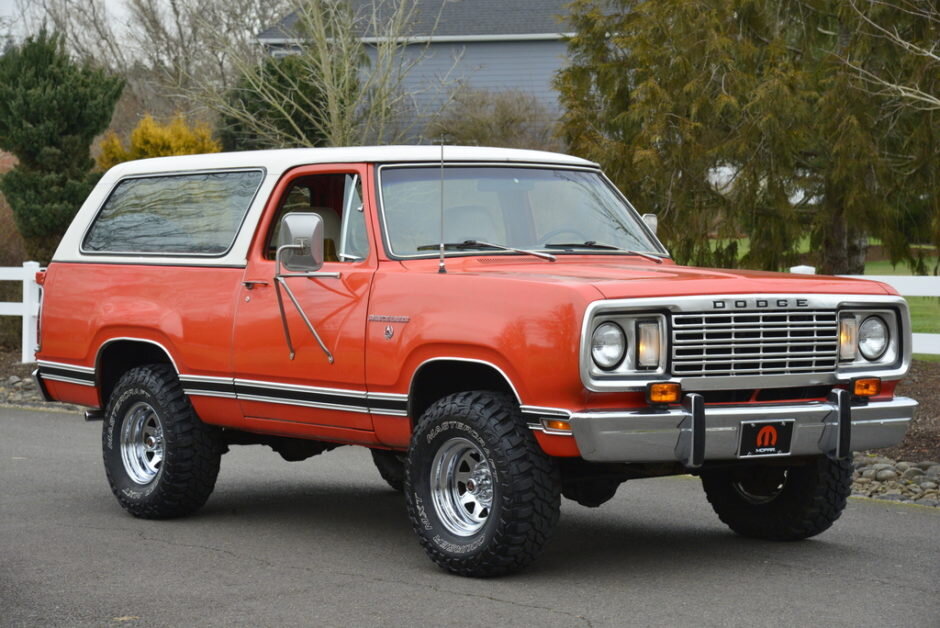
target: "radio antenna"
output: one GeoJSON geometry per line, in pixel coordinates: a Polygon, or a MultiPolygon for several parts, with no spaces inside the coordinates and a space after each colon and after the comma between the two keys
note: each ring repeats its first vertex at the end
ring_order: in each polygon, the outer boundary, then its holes
{"type": "Polygon", "coordinates": [[[446,273],[445,258],[444,223],[444,137],[442,136],[440,140],[440,240],[439,251],[440,255],[439,268],[438,272],[442,274],[446,273]]]}

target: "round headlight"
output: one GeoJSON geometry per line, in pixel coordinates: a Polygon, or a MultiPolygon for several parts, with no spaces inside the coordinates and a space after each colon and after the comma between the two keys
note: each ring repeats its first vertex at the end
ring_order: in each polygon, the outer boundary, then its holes
{"type": "Polygon", "coordinates": [[[623,330],[617,324],[606,322],[597,327],[592,336],[592,343],[591,347],[592,357],[597,366],[605,370],[611,370],[620,364],[626,354],[626,339],[623,330]]]}
{"type": "Polygon", "coordinates": [[[889,343],[889,332],[886,324],[879,316],[871,316],[863,321],[859,328],[858,337],[858,346],[861,353],[867,360],[875,360],[883,355],[889,343]]]}

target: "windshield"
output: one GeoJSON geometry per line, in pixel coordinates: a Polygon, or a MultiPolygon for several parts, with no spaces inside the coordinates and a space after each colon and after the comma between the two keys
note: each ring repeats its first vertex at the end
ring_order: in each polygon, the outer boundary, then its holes
{"type": "MultiPolygon", "coordinates": [[[[479,242],[530,250],[550,250],[553,255],[567,252],[613,254],[634,251],[664,255],[664,250],[649,236],[634,212],[597,172],[558,168],[536,168],[493,166],[445,166],[442,172],[440,167],[382,167],[380,177],[382,204],[386,233],[391,254],[400,257],[436,255],[441,238],[441,217],[443,213],[443,242],[448,243],[479,242]]],[[[448,247],[448,255],[473,253],[489,247],[448,247]]],[[[499,252],[489,248],[487,255],[499,252]]]]}

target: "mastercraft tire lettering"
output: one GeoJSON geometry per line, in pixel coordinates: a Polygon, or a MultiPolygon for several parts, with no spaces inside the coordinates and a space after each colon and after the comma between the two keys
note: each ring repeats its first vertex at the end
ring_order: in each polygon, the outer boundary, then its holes
{"type": "Polygon", "coordinates": [[[411,521],[424,549],[436,564],[454,573],[470,576],[495,576],[518,570],[534,560],[549,536],[559,516],[560,484],[557,464],[539,449],[521,417],[514,401],[508,395],[478,391],[455,394],[441,399],[429,408],[414,430],[406,472],[405,491],[411,521]]]}
{"type": "Polygon", "coordinates": [[[145,518],[168,518],[186,515],[201,507],[212,492],[218,473],[222,449],[218,430],[202,423],[195,414],[177,379],[173,369],[166,365],[149,365],[129,370],[117,383],[108,404],[102,435],[104,466],[111,489],[121,506],[135,516],[145,518]]]}

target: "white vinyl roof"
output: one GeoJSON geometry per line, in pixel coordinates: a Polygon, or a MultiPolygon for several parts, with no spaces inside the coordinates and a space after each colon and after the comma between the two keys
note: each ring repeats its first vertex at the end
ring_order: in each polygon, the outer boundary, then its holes
{"type": "MultiPolygon", "coordinates": [[[[268,174],[278,175],[291,168],[302,165],[324,163],[349,163],[440,162],[442,152],[442,146],[362,146],[364,147],[307,148],[236,152],[164,157],[125,162],[114,167],[106,175],[109,179],[143,174],[230,168],[264,168],[268,174]]],[[[466,162],[537,163],[597,167],[596,163],[564,154],[541,151],[483,147],[443,146],[443,155],[445,162],[466,162]]]]}
{"type": "MultiPolygon", "coordinates": [[[[130,255],[115,255],[84,253],[80,250],[81,241],[88,227],[116,184],[127,177],[228,169],[263,169],[265,176],[246,216],[243,226],[229,251],[222,256],[198,260],[198,265],[229,266],[244,266],[248,249],[256,224],[271,193],[284,172],[298,166],[314,164],[343,163],[420,163],[437,164],[441,161],[442,146],[375,146],[340,148],[307,148],[221,153],[153,158],[122,163],[107,171],[85,201],[57,248],[52,261],[154,264],[177,265],[185,262],[188,256],[130,255]]],[[[550,152],[499,148],[443,146],[444,163],[469,163],[538,164],[596,168],[598,164],[576,157],[550,152]]]]}

